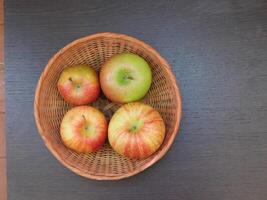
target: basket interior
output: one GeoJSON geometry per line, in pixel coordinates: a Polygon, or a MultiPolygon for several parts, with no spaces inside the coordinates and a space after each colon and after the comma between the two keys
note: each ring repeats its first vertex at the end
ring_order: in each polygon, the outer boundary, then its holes
{"type": "MultiPolygon", "coordinates": [[[[66,50],[61,51],[59,56],[55,58],[53,62],[48,64],[48,68],[42,79],[38,101],[38,105],[39,123],[43,130],[41,134],[49,145],[51,150],[55,153],[68,165],[75,169],[74,171],[80,174],[85,174],[96,177],[119,177],[133,173],[143,167],[146,163],[151,161],[165,146],[170,137],[174,132],[175,125],[177,122],[177,100],[174,95],[176,91],[166,66],[161,66],[158,58],[144,47],[136,44],[133,42],[118,38],[107,38],[103,37],[87,41],[82,41],[77,43],[66,50]],[[131,52],[140,55],[149,63],[152,70],[153,80],[150,90],[145,97],[141,101],[150,105],[159,111],[163,118],[166,126],[166,136],[162,145],[158,151],[148,158],[141,160],[135,160],[124,157],[118,154],[112,150],[108,142],[98,152],[87,154],[79,154],[65,147],[60,138],[60,124],[64,115],[72,106],[65,102],[60,95],[57,89],[57,82],[61,72],[67,66],[78,64],[86,64],[92,67],[98,72],[102,64],[111,56],[123,52],[131,52]]],[[[112,114],[121,106],[108,101],[102,93],[97,101],[92,105],[103,111],[109,120],[112,114]]]]}

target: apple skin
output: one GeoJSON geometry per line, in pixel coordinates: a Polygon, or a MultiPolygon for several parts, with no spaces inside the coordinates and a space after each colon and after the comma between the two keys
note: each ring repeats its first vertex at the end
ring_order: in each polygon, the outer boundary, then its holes
{"type": "Polygon", "coordinates": [[[141,57],[137,55],[130,53],[124,53],[113,56],[105,62],[100,71],[100,83],[102,90],[107,98],[114,102],[121,103],[125,103],[140,100],[148,91],[151,85],[152,79],[152,73],[150,68],[147,62],[141,57]]]}
{"type": "Polygon", "coordinates": [[[62,120],[60,128],[60,132],[61,138],[64,144],[69,148],[79,153],[90,153],[95,151],[99,149],[104,143],[107,137],[107,121],[103,113],[93,107],[89,106],[79,106],[71,109],[66,113],[62,120]]]}
{"type": "Polygon", "coordinates": [[[110,144],[115,151],[120,154],[131,158],[138,159],[146,158],[155,152],[161,145],[164,139],[165,135],[165,125],[163,120],[160,114],[154,109],[150,106],[140,102],[135,102],[133,103],[129,103],[124,105],[115,112],[109,123],[108,132],[108,139],[110,144]]]}
{"type": "Polygon", "coordinates": [[[86,65],[74,65],[76,66],[71,66],[64,69],[61,74],[57,84],[59,92],[64,99],[64,100],[73,105],[84,105],[95,101],[98,97],[100,93],[100,85],[99,81],[98,76],[94,69],[86,65]]]}

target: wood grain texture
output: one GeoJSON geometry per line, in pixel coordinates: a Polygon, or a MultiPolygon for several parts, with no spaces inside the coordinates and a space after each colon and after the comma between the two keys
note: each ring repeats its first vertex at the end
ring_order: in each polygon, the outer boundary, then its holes
{"type": "Polygon", "coordinates": [[[76,1],[8,0],[5,6],[5,48],[7,111],[8,194],[9,200],[48,199],[60,200],[107,199],[145,199],[224,200],[265,199],[267,195],[267,183],[266,179],[267,169],[267,58],[267,4],[265,0],[220,0],[138,1],[127,1],[82,0],[76,1]],[[60,48],[75,39],[89,34],[107,31],[124,33],[141,39],[155,47],[171,64],[181,87],[183,100],[183,118],[180,133],[168,154],[153,167],[134,177],[116,182],[100,182],[87,180],[77,176],[60,165],[47,150],[37,132],[33,116],[33,100],[35,87],[40,74],[49,58],[60,48]]]}
{"type": "Polygon", "coordinates": [[[3,6],[3,0],[0,0],[0,199],[2,200],[6,200],[7,198],[7,192],[6,171],[6,146],[5,125],[5,93],[4,64],[4,50],[3,46],[4,32],[4,26],[3,17],[4,13],[3,6]]]}
{"type": "MultiPolygon", "coordinates": [[[[0,24],[0,36],[1,34],[0,41],[0,49],[1,47],[0,52],[0,64],[3,64],[4,62],[4,54],[3,45],[4,41],[3,43],[4,37],[3,33],[4,31],[4,25],[2,24],[0,24]]],[[[0,15],[1,17],[1,13],[0,15]]],[[[2,66],[1,67],[2,69],[2,66]]]]}
{"type": "Polygon", "coordinates": [[[0,0],[0,25],[3,25],[4,23],[4,8],[3,10],[4,4],[4,0],[0,0]]]}
{"type": "MultiPolygon", "coordinates": [[[[0,64],[0,158],[5,158],[6,154],[5,134],[5,100],[4,102],[5,95],[5,91],[4,86],[5,88],[4,79],[4,65],[2,64],[0,64]]],[[[0,172],[1,171],[5,169],[0,168],[0,172]]],[[[0,32],[0,36],[1,38],[1,34],[0,32]]]]}
{"type": "MultiPolygon", "coordinates": [[[[4,158],[6,154],[5,149],[5,91],[4,72],[4,66],[3,61],[4,63],[3,54],[3,26],[4,28],[3,21],[3,2],[4,1],[0,0],[0,158],[4,158]]],[[[0,171],[4,170],[0,168],[0,171]]]]}
{"type": "MultiPolygon", "coordinates": [[[[6,150],[5,135],[5,113],[0,113],[0,136],[1,134],[0,139],[0,158],[3,159],[6,157],[6,150]]],[[[0,168],[0,172],[1,171],[5,169],[0,168]]]]}
{"type": "MultiPolygon", "coordinates": [[[[5,113],[5,76],[4,78],[5,72],[5,68],[3,63],[1,64],[0,62],[0,113],[5,113]]],[[[0,34],[1,36],[1,31],[0,34]]]]}
{"type": "Polygon", "coordinates": [[[0,158],[0,199],[2,200],[6,200],[7,198],[7,190],[6,175],[6,159],[4,158],[0,158]]]}

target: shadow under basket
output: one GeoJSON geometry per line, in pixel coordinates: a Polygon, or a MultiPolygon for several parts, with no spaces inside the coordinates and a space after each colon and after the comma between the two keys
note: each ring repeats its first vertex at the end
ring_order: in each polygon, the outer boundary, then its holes
{"type": "MultiPolygon", "coordinates": [[[[81,176],[92,179],[101,180],[116,180],[132,176],[142,171],[152,165],[165,155],[173,142],[178,130],[181,118],[181,99],[179,89],[174,76],[168,63],[150,46],[141,41],[126,35],[111,33],[99,33],[76,40],[66,46],[53,56],[45,68],[40,78],[36,89],[34,107],[34,113],[37,126],[41,136],[48,148],[52,153],[63,165],[81,176]],[[146,159],[138,160],[130,159],[120,155],[113,151],[107,141],[103,147],[95,153],[81,154],[75,152],[67,148],[62,142],[60,136],[60,123],[65,113],[73,106],[64,101],[57,89],[57,82],[62,71],[65,67],[77,64],[86,64],[92,67],[98,72],[104,62],[114,54],[118,54],[123,52],[131,52],[139,55],[145,59],[151,67],[153,79],[151,87],[149,91],[141,101],[150,105],[159,111],[164,120],[166,127],[166,135],[164,141],[159,150],[146,159]]],[[[120,106],[107,100],[104,95],[100,95],[97,101],[91,105],[103,111],[107,118],[110,119],[112,115],[120,106]]]]}

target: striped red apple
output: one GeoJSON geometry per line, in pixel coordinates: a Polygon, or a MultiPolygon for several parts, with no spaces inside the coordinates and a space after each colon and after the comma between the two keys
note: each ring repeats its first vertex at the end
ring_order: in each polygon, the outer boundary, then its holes
{"type": "Polygon", "coordinates": [[[124,105],[116,111],[110,121],[108,129],[108,139],[110,144],[115,151],[120,154],[131,158],[140,159],[145,158],[149,156],[155,152],[161,145],[164,139],[165,135],[165,127],[164,122],[160,114],[154,109],[150,106],[140,102],[136,102],[130,103],[124,105]]]}
{"type": "Polygon", "coordinates": [[[107,137],[107,122],[105,118],[104,114],[95,108],[90,106],[79,106],[71,109],[65,114],[61,123],[60,133],[62,140],[66,146],[75,151],[81,153],[88,153],[93,152],[99,149],[104,143],[107,137]]]}
{"type": "Polygon", "coordinates": [[[98,76],[94,69],[86,65],[76,65],[74,66],[70,66],[64,69],[62,72],[58,81],[58,89],[61,95],[64,99],[66,101],[71,104],[76,105],[84,105],[95,101],[98,97],[100,93],[100,86],[98,76]]]}

